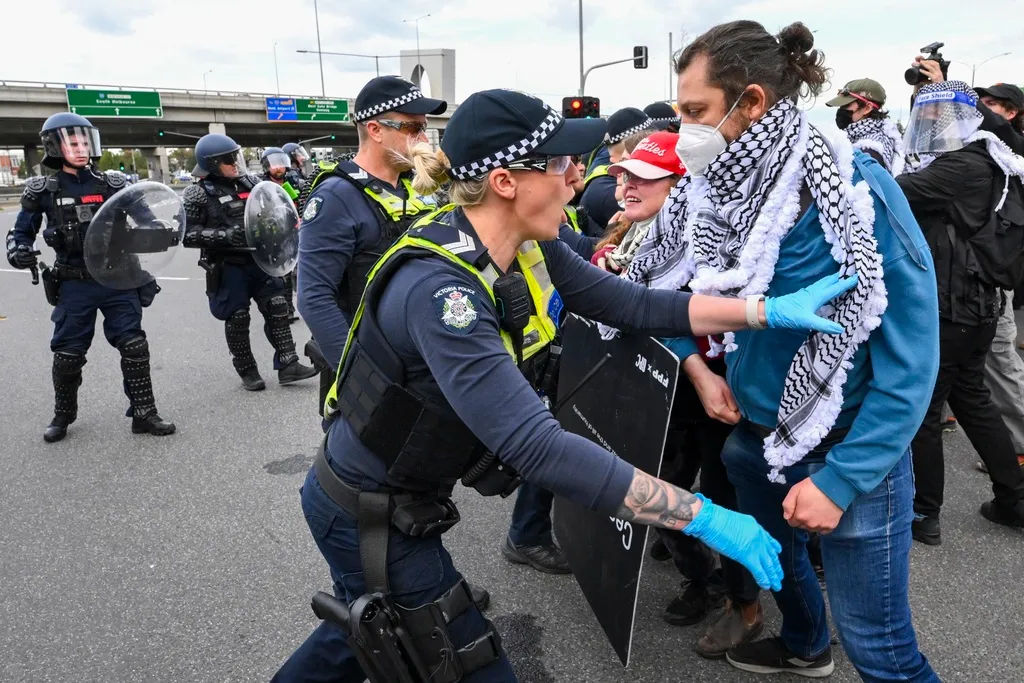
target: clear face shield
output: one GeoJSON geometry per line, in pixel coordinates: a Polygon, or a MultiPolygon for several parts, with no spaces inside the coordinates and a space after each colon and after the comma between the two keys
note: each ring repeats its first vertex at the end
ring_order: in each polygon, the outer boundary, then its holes
{"type": "Polygon", "coordinates": [[[311,158],[307,150],[303,147],[299,146],[291,152],[291,156],[290,165],[298,170],[303,176],[307,176],[313,171],[311,158]]]}
{"type": "Polygon", "coordinates": [[[914,103],[904,140],[906,152],[910,154],[939,154],[955,151],[964,147],[967,139],[977,131],[982,121],[982,116],[976,107],[976,100],[968,94],[951,90],[941,90],[920,93],[914,103]]]}
{"type": "Polygon", "coordinates": [[[247,166],[241,149],[207,158],[212,173],[227,178],[235,178],[247,174],[247,166]]]}
{"type": "Polygon", "coordinates": [[[100,157],[102,153],[99,135],[99,131],[94,127],[75,126],[60,128],[45,132],[41,138],[46,155],[58,159],[62,159],[70,166],[77,168],[85,168],[89,163],[90,159],[100,157]]]}
{"type": "Polygon", "coordinates": [[[271,176],[277,179],[283,178],[288,169],[291,167],[291,161],[288,155],[283,152],[275,152],[264,156],[261,162],[263,169],[271,176]]]}

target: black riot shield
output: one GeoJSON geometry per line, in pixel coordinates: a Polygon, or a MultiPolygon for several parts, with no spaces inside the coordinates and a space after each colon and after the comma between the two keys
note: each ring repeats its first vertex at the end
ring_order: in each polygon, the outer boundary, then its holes
{"type": "Polygon", "coordinates": [[[147,181],[124,188],[105,201],[90,222],[86,232],[83,248],[85,262],[90,275],[99,283],[115,289],[128,290],[138,288],[153,281],[170,263],[181,246],[185,228],[185,213],[180,197],[169,187],[160,183],[147,181]]]}
{"type": "MultiPolygon", "coordinates": [[[[588,438],[654,477],[659,474],[680,365],[676,356],[652,337],[623,334],[612,341],[602,341],[596,324],[573,315],[565,323],[559,382],[559,396],[578,385],[596,364],[605,363],[574,396],[568,397],[556,416],[566,430],[588,438]]],[[[628,667],[636,605],[649,528],[596,512],[557,497],[554,506],[554,530],[578,583],[610,643],[624,665],[628,667]]]]}

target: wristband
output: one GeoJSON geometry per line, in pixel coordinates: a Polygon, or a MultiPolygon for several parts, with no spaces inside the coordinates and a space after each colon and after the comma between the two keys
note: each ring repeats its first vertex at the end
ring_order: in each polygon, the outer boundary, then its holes
{"type": "Polygon", "coordinates": [[[745,314],[747,326],[753,330],[764,330],[768,326],[761,324],[758,313],[758,304],[766,298],[762,295],[752,295],[746,297],[745,314]]]}

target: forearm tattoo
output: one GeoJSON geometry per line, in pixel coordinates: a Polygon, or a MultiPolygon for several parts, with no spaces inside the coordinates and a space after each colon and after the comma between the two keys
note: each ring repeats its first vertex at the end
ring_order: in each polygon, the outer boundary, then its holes
{"type": "Polygon", "coordinates": [[[646,474],[639,469],[635,469],[633,479],[624,501],[617,515],[621,520],[634,521],[646,525],[678,530],[683,529],[694,517],[693,505],[699,500],[691,493],[646,474]]]}

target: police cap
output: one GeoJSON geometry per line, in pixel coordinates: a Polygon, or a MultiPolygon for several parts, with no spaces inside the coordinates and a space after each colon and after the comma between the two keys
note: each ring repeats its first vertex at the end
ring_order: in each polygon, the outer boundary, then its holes
{"type": "Polygon", "coordinates": [[[391,111],[416,115],[438,115],[444,113],[448,106],[446,101],[425,97],[419,88],[409,81],[397,76],[383,76],[372,79],[364,86],[357,96],[355,102],[355,110],[351,118],[356,122],[361,122],[391,111]]]}

